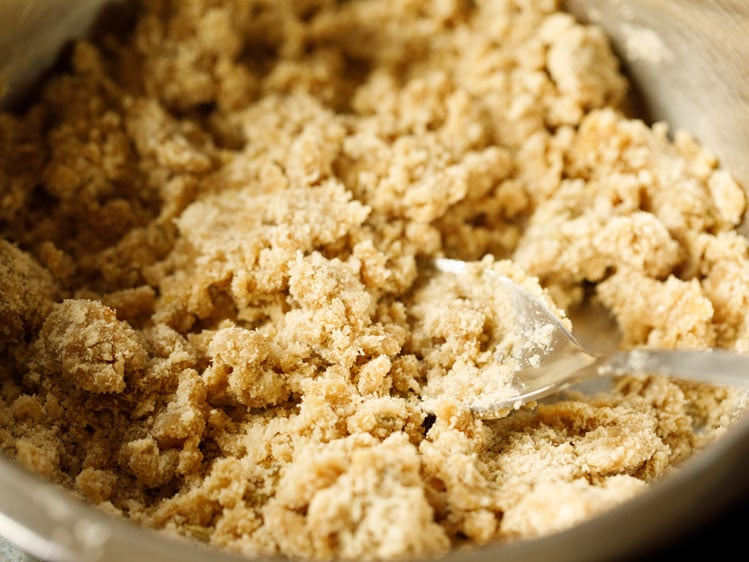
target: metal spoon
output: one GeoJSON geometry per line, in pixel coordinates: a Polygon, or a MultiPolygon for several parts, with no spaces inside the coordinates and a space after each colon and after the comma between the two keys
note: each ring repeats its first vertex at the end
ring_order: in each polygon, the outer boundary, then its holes
{"type": "MultiPolygon", "coordinates": [[[[512,396],[489,405],[471,405],[471,411],[482,419],[492,419],[505,415],[508,411],[557,392],[573,384],[590,378],[622,374],[657,374],[719,386],[729,386],[749,389],[749,356],[718,349],[700,351],[652,349],[638,349],[601,354],[597,354],[585,349],[547,306],[508,277],[486,270],[483,278],[497,285],[497,289],[507,293],[517,318],[522,324],[525,334],[541,330],[547,333],[542,346],[532,343],[522,348],[523,354],[512,383],[515,392],[512,396]]],[[[461,275],[467,271],[467,263],[457,260],[439,258],[434,260],[434,267],[440,272],[461,275]]]]}

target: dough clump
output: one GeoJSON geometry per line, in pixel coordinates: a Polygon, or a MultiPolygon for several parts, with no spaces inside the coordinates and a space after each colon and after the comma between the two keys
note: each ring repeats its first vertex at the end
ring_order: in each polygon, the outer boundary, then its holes
{"type": "Polygon", "coordinates": [[[145,1],[129,36],[75,44],[67,71],[51,78],[24,113],[0,117],[0,451],[107,512],[236,553],[318,559],[377,560],[439,556],[453,549],[539,537],[571,526],[639,494],[725,430],[741,399],[731,390],[639,376],[623,377],[600,396],[576,393],[491,421],[478,420],[465,408],[478,382],[498,381],[498,392],[512,375],[493,360],[511,322],[486,291],[431,272],[425,264],[438,255],[465,260],[511,277],[548,302],[563,320],[585,302],[601,304],[617,323],[623,347],[749,349],[749,264],[746,239],[736,231],[745,211],[744,191],[688,133],[646,124],[627,113],[628,85],[604,34],[596,27],[579,24],[553,0],[179,1],[145,1]]]}

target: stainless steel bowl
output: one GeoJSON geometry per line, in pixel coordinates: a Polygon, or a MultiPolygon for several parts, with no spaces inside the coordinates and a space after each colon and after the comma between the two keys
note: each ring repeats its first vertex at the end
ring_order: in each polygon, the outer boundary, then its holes
{"type": "MultiPolygon", "coordinates": [[[[647,118],[687,129],[713,151],[744,186],[749,187],[749,6],[744,0],[681,0],[569,0],[566,7],[582,19],[598,23],[608,32],[635,87],[647,118]]],[[[566,531],[532,541],[450,554],[445,561],[568,561],[621,560],[642,555],[677,540],[742,499],[746,501],[749,484],[749,416],[745,416],[718,441],[695,456],[679,470],[633,500],[566,531]]],[[[141,528],[72,499],[67,492],[43,481],[0,455],[0,534],[44,561],[85,561],[128,562],[139,559],[171,562],[243,560],[141,528]]],[[[19,103],[37,78],[51,66],[64,44],[73,37],[84,35],[96,24],[112,24],[101,17],[103,10],[126,3],[121,0],[0,0],[0,90],[6,93],[0,104],[9,107],[19,103]]]]}

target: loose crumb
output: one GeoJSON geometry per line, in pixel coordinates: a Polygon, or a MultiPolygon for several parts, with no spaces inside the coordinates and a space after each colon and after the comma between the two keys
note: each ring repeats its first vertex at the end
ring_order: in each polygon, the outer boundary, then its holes
{"type": "Polygon", "coordinates": [[[600,396],[575,391],[487,422],[472,415],[466,402],[480,392],[493,399],[508,390],[517,341],[505,301],[480,283],[464,283],[424,265],[437,257],[457,258],[511,277],[546,301],[569,327],[568,312],[591,301],[606,308],[619,327],[622,347],[749,349],[747,240],[736,231],[747,205],[741,188],[711,153],[687,133],[644,123],[625,112],[629,86],[601,29],[578,23],[553,0],[467,2],[459,0],[156,1],[144,3],[131,35],[74,45],[67,69],[42,86],[38,100],[22,114],[0,116],[0,451],[104,511],[234,553],[316,559],[382,560],[439,556],[457,548],[532,539],[570,527],[634,497],[723,433],[742,403],[734,390],[644,376],[620,377],[600,396]]]}

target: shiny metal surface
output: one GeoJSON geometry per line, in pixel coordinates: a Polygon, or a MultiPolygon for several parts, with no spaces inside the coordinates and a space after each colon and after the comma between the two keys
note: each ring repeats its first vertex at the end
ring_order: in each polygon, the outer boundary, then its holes
{"type": "Polygon", "coordinates": [[[103,5],[107,4],[107,0],[0,0],[0,108],[22,101],[22,97],[44,71],[53,65],[65,44],[73,38],[86,34],[94,25],[103,5]]]}
{"type": "MultiPolygon", "coordinates": [[[[496,402],[476,404],[467,404],[474,415],[481,419],[496,419],[523,405],[560,392],[571,385],[617,374],[647,373],[706,383],[715,386],[734,387],[749,394],[749,355],[723,350],[635,349],[597,353],[588,349],[568,330],[547,305],[509,277],[497,274],[488,268],[482,271],[481,284],[491,288],[490,293],[500,295],[512,304],[512,316],[518,327],[516,338],[526,344],[503,360],[513,366],[513,393],[496,402]],[[535,342],[528,334],[542,333],[547,335],[541,342],[535,342]]],[[[461,260],[438,258],[431,263],[437,272],[465,278],[465,284],[470,283],[471,276],[468,263],[461,260]]]]}
{"type": "Polygon", "coordinates": [[[745,188],[749,190],[749,4],[744,0],[681,0],[677,2],[665,0],[567,0],[566,7],[580,19],[600,25],[609,35],[649,119],[664,121],[674,129],[683,127],[716,153],[722,163],[745,188]]]}
{"type": "MultiPolygon", "coordinates": [[[[640,96],[648,117],[690,130],[713,151],[745,187],[749,185],[749,4],[742,0],[700,1],[696,0],[568,0],[567,7],[582,19],[597,23],[609,33],[640,96]]],[[[529,542],[452,553],[445,561],[526,561],[575,562],[628,559],[681,536],[731,503],[749,488],[745,466],[749,465],[749,420],[746,416],[721,439],[643,495],[567,531],[529,542]]],[[[107,561],[158,560],[162,562],[236,561],[241,559],[212,551],[139,528],[126,521],[115,519],[71,498],[67,492],[36,477],[0,455],[0,533],[44,561],[107,561]]],[[[54,62],[62,46],[72,37],[87,33],[98,17],[107,0],[0,0],[0,84],[7,91],[0,104],[18,103],[39,74],[54,62]]]]}

